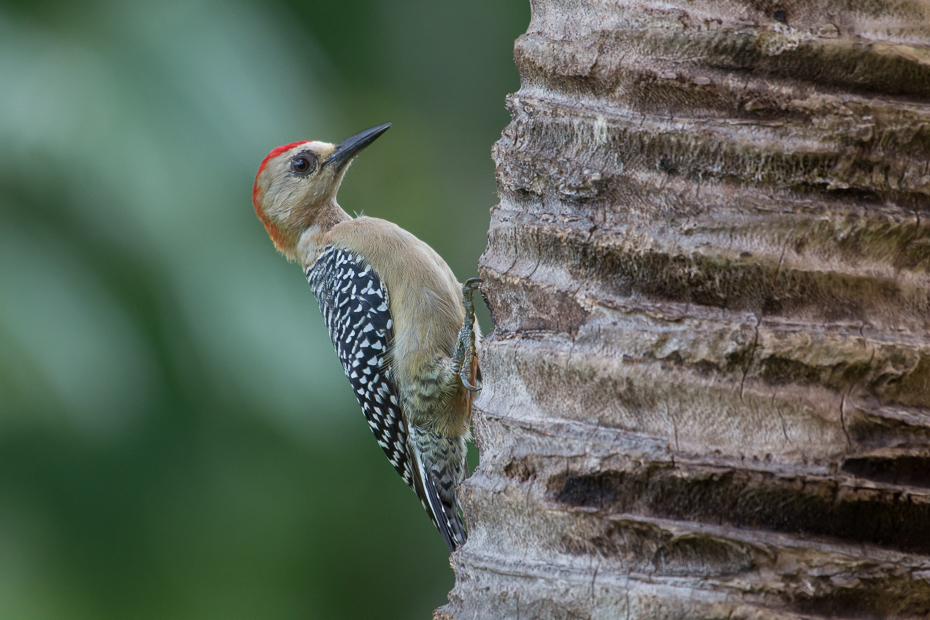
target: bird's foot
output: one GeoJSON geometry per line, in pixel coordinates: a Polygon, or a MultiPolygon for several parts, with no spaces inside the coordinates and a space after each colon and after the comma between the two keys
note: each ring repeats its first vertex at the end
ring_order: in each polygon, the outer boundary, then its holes
{"type": "Polygon", "coordinates": [[[473,298],[474,292],[483,281],[479,278],[469,278],[462,286],[462,301],[465,312],[465,318],[459,335],[454,357],[454,367],[460,378],[465,389],[471,392],[479,392],[481,387],[472,385],[470,380],[473,364],[477,360],[476,339],[474,328],[475,316],[473,298]]]}

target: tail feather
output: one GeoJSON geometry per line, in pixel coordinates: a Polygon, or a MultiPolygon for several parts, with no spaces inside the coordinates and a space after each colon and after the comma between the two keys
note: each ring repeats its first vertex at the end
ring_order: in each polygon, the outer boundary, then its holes
{"type": "Polygon", "coordinates": [[[453,552],[466,541],[467,535],[458,510],[458,501],[453,487],[452,492],[453,502],[444,501],[437,488],[436,482],[429,468],[424,464],[423,458],[413,449],[412,457],[416,464],[414,475],[414,487],[420,499],[430,518],[439,531],[449,550],[453,552]]]}

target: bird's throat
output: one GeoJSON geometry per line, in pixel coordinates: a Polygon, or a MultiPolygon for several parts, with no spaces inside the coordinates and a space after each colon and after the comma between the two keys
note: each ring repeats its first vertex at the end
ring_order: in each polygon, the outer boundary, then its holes
{"type": "Polygon", "coordinates": [[[300,262],[305,271],[314,263],[322,250],[329,243],[330,233],[333,227],[341,222],[353,219],[337,204],[333,202],[315,215],[311,224],[303,231],[297,243],[295,258],[300,262]]]}

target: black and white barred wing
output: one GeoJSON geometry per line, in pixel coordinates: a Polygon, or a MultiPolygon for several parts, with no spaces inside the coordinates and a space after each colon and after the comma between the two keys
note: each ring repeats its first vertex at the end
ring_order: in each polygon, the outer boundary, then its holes
{"type": "Polygon", "coordinates": [[[379,444],[393,466],[409,486],[413,487],[412,466],[408,459],[406,447],[406,424],[402,414],[394,384],[387,369],[386,358],[389,344],[393,336],[393,322],[390,314],[388,292],[373,269],[348,250],[327,246],[306,274],[314,294],[317,299],[336,351],[366,419],[379,444]]]}

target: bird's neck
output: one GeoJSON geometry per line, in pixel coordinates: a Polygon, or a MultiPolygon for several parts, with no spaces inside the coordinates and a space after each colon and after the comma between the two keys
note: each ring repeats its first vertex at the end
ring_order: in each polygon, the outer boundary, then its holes
{"type": "Polygon", "coordinates": [[[338,223],[352,219],[336,202],[334,200],[316,214],[312,224],[301,234],[297,244],[297,259],[301,264],[305,272],[313,265],[323,248],[329,243],[330,231],[338,223]]]}

